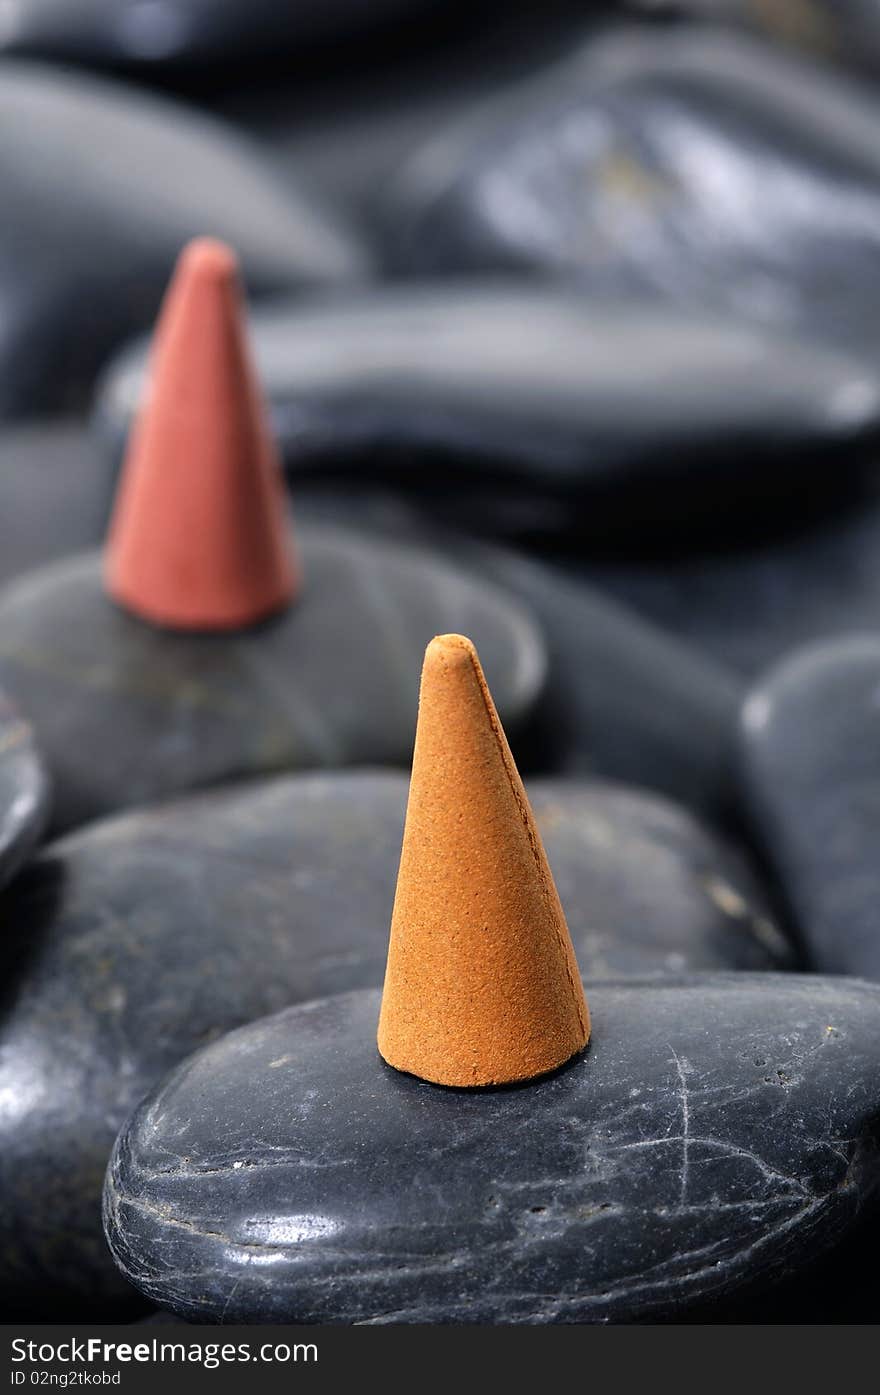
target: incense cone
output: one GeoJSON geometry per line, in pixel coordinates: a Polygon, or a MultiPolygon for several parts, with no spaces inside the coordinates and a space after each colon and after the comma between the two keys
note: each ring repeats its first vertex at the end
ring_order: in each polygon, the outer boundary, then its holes
{"type": "Polygon", "coordinates": [[[124,608],[153,623],[175,629],[219,630],[247,626],[282,608],[293,598],[297,582],[287,527],[280,469],[247,345],[235,255],[220,242],[198,238],[183,251],[160,314],[152,351],[150,395],[134,426],[111,522],[105,561],[105,584],[108,594],[124,608]]]}
{"type": "Polygon", "coordinates": [[[472,643],[459,635],[434,638],[425,654],[411,783],[378,1034],[379,1051],[388,1064],[434,1083],[457,1086],[483,1086],[527,1079],[555,1069],[584,1047],[589,1038],[589,1015],[565,918],[535,821],[472,643]]]}

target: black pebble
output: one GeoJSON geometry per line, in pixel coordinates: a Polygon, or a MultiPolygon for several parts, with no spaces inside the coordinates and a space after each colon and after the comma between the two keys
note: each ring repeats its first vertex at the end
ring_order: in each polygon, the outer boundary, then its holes
{"type": "Polygon", "coordinates": [[[880,826],[880,636],[848,636],[799,651],[768,673],[753,688],[743,709],[741,756],[744,794],[765,850],[778,875],[811,963],[821,970],[880,979],[880,858],[877,851],[880,826]]]}
{"type": "Polygon", "coordinates": [[[359,240],[332,211],[277,170],[257,146],[232,127],[174,101],[123,84],[9,59],[0,62],[0,185],[3,191],[3,217],[0,226],[0,419],[79,409],[87,403],[97,371],[117,344],[152,324],[177,254],[188,239],[206,234],[224,238],[240,255],[249,289],[258,295],[361,279],[371,262],[359,240]]]}
{"type": "MultiPolygon", "coordinates": [[[[14,1111],[0,1111],[0,1248],[4,1256],[2,1306],[19,1305],[34,1320],[124,1301],[125,1294],[100,1240],[100,1185],[115,1132],[142,1095],[181,1058],[224,1031],[298,1000],[382,983],[408,784],[405,774],[364,773],[285,777],[111,819],[53,845],[25,872],[0,905],[8,1002],[0,1035],[0,1095],[17,1101],[14,1111]]],[[[675,806],[638,791],[566,781],[538,781],[528,785],[582,968],[590,980],[611,974],[666,974],[693,968],[766,969],[792,962],[759,887],[742,858],[675,806]]]]}
{"type": "Polygon", "coordinates": [[[717,307],[742,318],[801,326],[808,336],[832,333],[876,340],[873,315],[880,264],[880,154],[876,137],[880,107],[874,92],[754,40],[708,26],[622,26],[434,133],[405,165],[396,183],[377,192],[396,262],[410,270],[513,268],[532,271],[565,271],[592,291],[717,307]]]}
{"type": "MultiPolygon", "coordinates": [[[[352,1323],[686,1321],[696,1308],[761,1297],[772,1315],[773,1287],[869,1222],[880,1172],[875,1136],[879,1102],[880,988],[856,981],[778,976],[697,977],[668,984],[588,984],[594,1031],[587,1051],[551,1077],[516,1088],[469,1091],[430,1086],[385,1066],[374,1045],[380,993],[363,991],[288,1010],[227,1036],[185,1062],[143,1102],[120,1134],[104,1192],[106,1230],[120,1270],[149,1298],[195,1321],[352,1323]]],[[[865,1275],[851,1274],[849,1284],[857,1294],[865,1275]]]]}
{"type": "Polygon", "coordinates": [[[38,841],[48,819],[51,799],[49,778],[41,757],[36,748],[32,728],[5,693],[0,690],[0,887],[5,886],[23,864],[38,841]]]}
{"type": "MultiPolygon", "coordinates": [[[[655,304],[572,295],[570,288],[501,280],[415,284],[335,297],[329,305],[282,303],[254,312],[251,329],[256,359],[289,477],[295,489],[342,480],[365,489],[393,485],[430,514],[466,529],[501,535],[588,537],[603,548],[684,534],[701,539],[706,525],[767,509],[790,511],[792,482],[835,482],[875,452],[880,435],[880,380],[869,357],[824,346],[780,329],[758,329],[720,315],[655,304]]],[[[112,363],[97,393],[96,422],[113,458],[119,458],[134,413],[145,394],[148,344],[138,342],[112,363]]]]}

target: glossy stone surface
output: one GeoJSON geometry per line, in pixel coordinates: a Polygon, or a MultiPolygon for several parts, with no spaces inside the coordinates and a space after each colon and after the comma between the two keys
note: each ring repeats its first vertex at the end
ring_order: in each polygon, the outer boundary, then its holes
{"type": "Polygon", "coordinates": [[[186,240],[207,233],[228,241],[241,257],[249,289],[258,295],[359,278],[368,264],[362,247],[328,210],[276,170],[257,147],[233,128],[178,103],[109,81],[71,74],[21,61],[0,62],[0,176],[4,213],[0,235],[0,417],[75,409],[87,400],[97,370],[118,343],[151,325],[174,261],[186,240]]]}
{"type": "Polygon", "coordinates": [[[499,589],[423,553],[335,528],[299,529],[297,541],[305,576],[303,596],[290,609],[265,624],[232,634],[197,635],[159,630],[119,610],[104,595],[100,558],[92,553],[24,577],[0,593],[0,680],[29,714],[51,770],[55,789],[54,828],[59,831],[107,813],[222,780],[278,770],[366,763],[407,763],[411,754],[420,668],[425,644],[436,633],[455,631],[471,634],[480,648],[502,718],[514,728],[527,717],[541,691],[546,667],[543,640],[526,610],[499,589]]]}
{"type": "Polygon", "coordinates": [[[864,306],[873,301],[880,262],[880,156],[876,139],[880,105],[873,94],[748,38],[706,27],[622,27],[436,135],[414,155],[385,201],[388,233],[400,263],[419,270],[512,267],[572,272],[591,290],[718,306],[743,317],[873,337],[864,306]]]}
{"type": "Polygon", "coordinates": [[[0,689],[0,887],[4,887],[21,867],[36,844],[48,819],[50,800],[49,779],[41,757],[35,746],[32,729],[4,692],[0,689]]]}
{"type": "Polygon", "coordinates": [[[119,1136],[104,1192],[106,1229],[117,1262],[145,1296],[199,1322],[592,1322],[688,1318],[695,1306],[760,1295],[771,1305],[773,1286],[868,1221],[880,1176],[875,1134],[880,1094],[876,1065],[880,1041],[880,988],[858,982],[771,976],[696,977],[667,984],[588,984],[594,1031],[588,1051],[553,1075],[517,1088],[471,1091],[436,1088],[387,1068],[374,1047],[379,991],[340,996],[286,1011],[227,1036],[184,1062],[139,1107],[119,1136]]]}
{"type": "MultiPolygon", "coordinates": [[[[568,289],[500,281],[431,283],[367,292],[323,305],[278,304],[255,314],[251,323],[255,356],[286,466],[296,486],[326,477],[394,485],[421,499],[433,518],[446,516],[473,528],[503,533],[580,532],[606,540],[614,527],[629,541],[641,525],[654,535],[718,514],[721,493],[728,513],[739,503],[790,492],[791,480],[853,464],[880,441],[880,377],[864,359],[778,331],[762,332],[715,315],[573,297],[568,289]]],[[[148,395],[146,343],[130,347],[110,368],[98,391],[97,426],[119,456],[134,412],[148,395]]]]}
{"type": "Polygon", "coordinates": [[[10,0],[0,43],[7,51],[85,62],[163,69],[170,66],[215,63],[239,64],[245,58],[270,57],[314,40],[345,40],[419,9],[430,9],[431,0],[299,0],[294,4],[279,4],[274,0],[201,0],[76,0],[10,0]]]}
{"type": "Polygon", "coordinates": [[[46,424],[30,424],[0,430],[0,583],[25,572],[100,543],[105,526],[113,487],[112,472],[92,434],[75,421],[46,424]]]}
{"type": "Polygon", "coordinates": [[[742,713],[742,770],[745,795],[767,855],[776,870],[811,962],[821,970],[880,979],[880,861],[877,854],[877,832],[880,825],[880,637],[867,634],[842,637],[795,653],[762,678],[751,691],[742,713]]]}
{"type": "MultiPolygon", "coordinates": [[[[382,982],[408,785],[404,774],[360,772],[287,777],[208,794],[109,820],[50,846],[0,902],[5,981],[14,987],[0,1035],[0,1163],[0,1245],[4,1258],[1,1300],[35,1318],[125,1300],[100,1236],[100,1183],[115,1133],[144,1092],[181,1058],[220,1033],[289,1003],[382,982]]],[[[582,967],[591,979],[614,973],[659,975],[686,969],[785,967],[792,959],[771,919],[763,894],[742,858],[673,805],[634,790],[566,781],[535,781],[528,786],[582,967]]]]}

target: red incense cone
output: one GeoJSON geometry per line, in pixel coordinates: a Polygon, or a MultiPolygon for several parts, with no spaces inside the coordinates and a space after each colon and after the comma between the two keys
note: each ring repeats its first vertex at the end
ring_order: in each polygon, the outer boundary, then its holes
{"type": "Polygon", "coordinates": [[[249,625],[286,606],[297,592],[298,574],[291,552],[279,461],[268,430],[267,415],[249,354],[235,254],[223,244],[207,238],[192,241],[181,255],[162,308],[153,342],[150,395],[134,426],[119,485],[105,553],[105,584],[108,594],[125,609],[157,625],[180,630],[225,630],[249,625]]]}
{"type": "Polygon", "coordinates": [[[440,1085],[479,1086],[524,1080],[557,1068],[586,1045],[590,1029],[589,1015],[567,925],[537,827],[473,645],[461,635],[444,635],[432,640],[425,655],[412,774],[378,1034],[379,1051],[390,1065],[440,1085]]]}

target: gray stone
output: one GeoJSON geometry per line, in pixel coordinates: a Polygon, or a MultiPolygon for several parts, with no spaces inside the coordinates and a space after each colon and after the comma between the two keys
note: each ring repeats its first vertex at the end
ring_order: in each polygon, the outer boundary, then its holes
{"type": "Polygon", "coordinates": [[[662,555],[619,560],[595,558],[566,563],[565,570],[598,587],[701,652],[742,675],[752,678],[795,648],[857,630],[872,630],[880,613],[880,485],[876,470],[842,482],[840,488],[810,490],[790,500],[786,519],[733,531],[722,541],[708,537],[697,551],[671,550],[662,555]]]}
{"type": "Polygon", "coordinates": [[[706,27],[622,26],[563,61],[434,134],[411,158],[390,191],[380,190],[390,242],[401,265],[417,270],[511,268],[565,272],[593,291],[712,306],[745,318],[800,326],[810,336],[834,331],[874,343],[880,246],[880,150],[876,139],[880,103],[871,91],[748,38],[706,27]]]}
{"type": "Polygon", "coordinates": [[[790,0],[762,0],[759,5],[746,0],[635,0],[636,4],[656,17],[659,11],[678,18],[684,15],[753,29],[774,42],[792,45],[812,57],[862,71],[875,77],[880,66],[880,17],[875,0],[809,0],[808,4],[792,5],[790,0]]]}
{"type": "Polygon", "coordinates": [[[742,712],[742,771],[745,796],[767,856],[776,870],[811,963],[822,970],[880,979],[880,864],[877,841],[880,824],[880,636],[848,636],[797,652],[763,677],[752,690],[742,712]]]}
{"type": "Polygon", "coordinates": [[[74,421],[51,423],[31,424],[0,430],[0,582],[4,582],[24,572],[98,544],[103,536],[114,481],[104,454],[90,432],[74,421]]]}
{"type": "Polygon", "coordinates": [[[374,1045],[380,993],[363,991],[293,1008],[229,1035],[183,1062],[137,1109],[118,1139],[105,1184],[105,1224],[116,1263],[145,1296],[194,1321],[396,1323],[443,1322],[534,1323],[683,1320],[709,1305],[723,1317],[726,1303],[760,1298],[771,1315],[774,1284],[806,1267],[869,1221],[880,1177],[875,1128],[880,1100],[880,988],[859,981],[732,974],[655,984],[588,984],[594,1031],[588,1050],[551,1076],[514,1088],[473,1091],[433,1087],[385,1066],[374,1045]]]}
{"type": "MultiPolygon", "coordinates": [[[[379,288],[320,304],[279,303],[254,313],[251,326],[255,355],[287,470],[296,488],[341,479],[365,488],[391,485],[419,501],[432,518],[495,534],[577,533],[607,544],[612,535],[630,544],[641,534],[666,540],[671,530],[700,531],[707,520],[774,504],[788,508],[792,486],[814,476],[832,481],[875,452],[880,430],[880,380],[870,360],[778,329],[759,329],[717,314],[571,294],[567,287],[474,279],[379,288]]],[[[97,392],[96,423],[118,459],[134,413],[147,395],[148,344],[138,342],[112,363],[97,392]]]]}
{"type": "Polygon", "coordinates": [[[218,112],[267,144],[287,168],[304,177],[356,217],[370,225],[376,196],[394,178],[403,159],[433,133],[466,110],[481,105],[489,93],[541,67],[583,41],[587,19],[569,0],[543,0],[540,8],[479,2],[477,9],[433,4],[430,17],[416,10],[406,35],[398,31],[393,45],[386,30],[368,50],[360,44],[345,63],[345,50],[321,53],[321,62],[300,65],[293,81],[289,61],[272,69],[262,64],[258,83],[251,72],[237,68],[225,73],[219,92],[214,85],[200,94],[218,112]]]}
{"type": "Polygon", "coordinates": [[[319,526],[297,529],[296,542],[305,575],[303,595],[285,613],[263,624],[230,635],[160,631],[116,607],[104,594],[100,556],[91,553],[26,576],[0,592],[0,681],[29,715],[47,760],[55,787],[54,826],[57,832],[103,814],[227,779],[287,769],[372,763],[407,764],[411,754],[421,664],[425,645],[436,632],[469,633],[480,649],[502,718],[513,730],[527,718],[542,689],[547,665],[542,638],[525,607],[480,577],[404,545],[374,542],[353,532],[319,526]]]}
{"type": "Polygon", "coordinates": [[[32,729],[4,692],[0,689],[0,887],[5,886],[23,864],[38,841],[48,819],[50,800],[50,784],[42,759],[36,748],[32,729]]]}
{"type": "Polygon", "coordinates": [[[278,171],[255,144],[233,128],[181,104],[128,86],[8,59],[0,64],[0,185],[3,191],[3,219],[0,228],[0,417],[21,416],[84,406],[100,365],[120,342],[151,325],[175,259],[189,237],[212,234],[231,242],[241,256],[249,288],[258,295],[359,279],[367,272],[369,259],[358,241],[332,213],[278,171]]]}
{"type": "MultiPolygon", "coordinates": [[[[297,1001],[382,982],[408,783],[404,774],[362,772],[288,777],[209,794],[111,819],[50,846],[0,901],[5,982],[15,988],[0,1029],[0,1096],[13,1104],[0,1112],[0,1250],[3,1254],[2,1305],[36,1321],[123,1306],[132,1296],[119,1281],[100,1238],[100,1188],[115,1133],[143,1094],[180,1059],[226,1030],[297,1001]]],[[[575,782],[536,781],[529,788],[582,967],[591,979],[612,973],[657,975],[702,968],[761,969],[787,966],[792,956],[775,928],[762,892],[741,856],[670,803],[633,790],[575,782]]]]}

